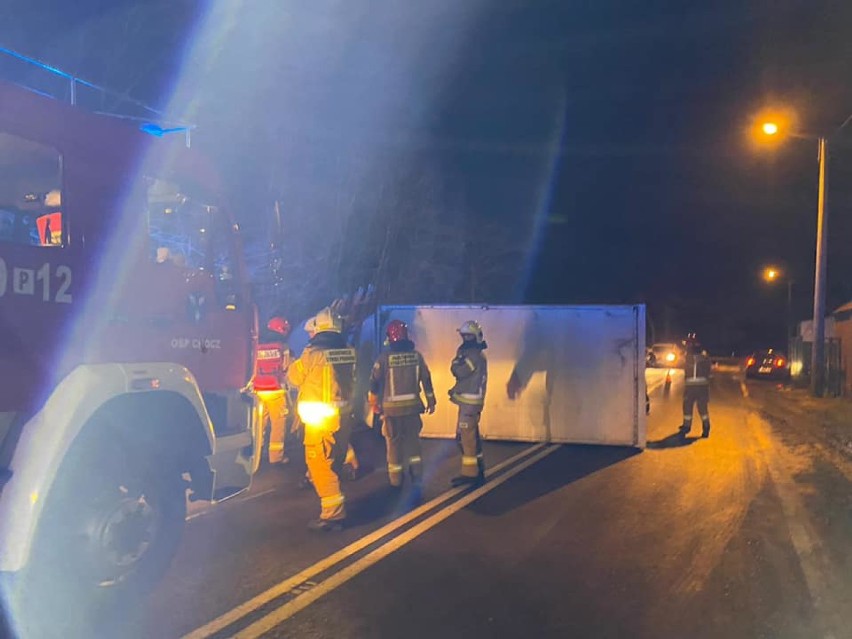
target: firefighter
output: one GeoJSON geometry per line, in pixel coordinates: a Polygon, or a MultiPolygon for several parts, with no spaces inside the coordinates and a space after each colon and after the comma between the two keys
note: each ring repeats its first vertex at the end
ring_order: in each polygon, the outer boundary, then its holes
{"type": "Polygon", "coordinates": [[[285,453],[285,446],[287,419],[289,413],[288,388],[286,377],[290,359],[290,352],[286,340],[290,332],[290,323],[282,317],[276,316],[270,319],[267,325],[268,334],[264,338],[264,342],[258,345],[257,372],[254,382],[254,387],[269,419],[268,461],[275,468],[290,462],[285,453]]]}
{"type": "MultiPolygon", "coordinates": [[[[347,447],[346,454],[342,471],[342,476],[345,480],[354,481],[360,477],[360,463],[353,446],[350,442],[347,447]]],[[[317,333],[316,323],[316,317],[308,319],[304,328],[311,340],[317,333]]],[[[308,468],[298,485],[300,489],[306,489],[312,487],[312,481],[310,475],[310,470],[308,468]]],[[[341,414],[341,420],[350,420],[350,435],[354,424],[354,418],[351,413],[341,414]]],[[[304,424],[300,424],[300,428],[303,433],[304,430],[304,424]]]]}
{"type": "Polygon", "coordinates": [[[468,484],[481,484],[484,480],[485,467],[480,438],[479,425],[481,414],[484,404],[487,382],[487,360],[483,351],[487,348],[482,329],[476,320],[468,320],[458,329],[462,342],[451,365],[451,371],[456,380],[454,387],[449,391],[450,401],[459,406],[457,429],[457,437],[462,453],[460,474],[451,481],[453,486],[468,484]]]}
{"type": "Polygon", "coordinates": [[[708,438],[710,433],[709,402],[709,384],[711,369],[711,361],[693,335],[686,342],[686,356],[684,361],[685,377],[683,404],[683,423],[680,429],[681,435],[685,436],[690,432],[692,424],[694,407],[697,403],[698,411],[702,421],[702,438],[708,438]]]}
{"type": "Polygon", "coordinates": [[[347,416],[351,413],[355,376],[356,354],[354,349],[348,348],[342,333],[342,319],[326,307],[313,320],[315,333],[301,355],[289,368],[288,377],[291,383],[298,387],[297,412],[304,426],[305,462],[316,492],[321,502],[321,512],[319,518],[310,522],[309,529],[321,531],[341,530],[346,516],[345,499],[340,483],[340,477],[349,441],[351,421],[347,416]]]}
{"type": "Polygon", "coordinates": [[[386,441],[389,484],[397,489],[402,486],[406,463],[415,490],[420,491],[422,475],[422,461],[419,435],[422,428],[421,413],[434,414],[436,402],[429,367],[409,337],[407,324],[399,320],[393,320],[388,324],[386,331],[388,350],[381,354],[372,368],[368,401],[374,413],[382,416],[382,432],[386,441]],[[421,386],[426,398],[425,408],[421,396],[421,386]]]}

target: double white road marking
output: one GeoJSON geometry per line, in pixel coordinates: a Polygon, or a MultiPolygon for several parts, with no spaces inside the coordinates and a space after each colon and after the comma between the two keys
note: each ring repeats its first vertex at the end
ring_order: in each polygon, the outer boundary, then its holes
{"type": "MultiPolygon", "coordinates": [[[[477,499],[557,450],[559,446],[539,444],[525,450],[497,465],[486,474],[491,477],[518,461],[524,459],[505,473],[435,513],[398,535],[391,538],[379,547],[279,606],[233,635],[240,639],[260,637],[319,599],[445,520],[477,499]]],[[[296,574],[186,635],[182,639],[204,639],[218,633],[276,599],[294,591],[299,586],[349,558],[465,491],[465,486],[450,490],[296,574]]]]}

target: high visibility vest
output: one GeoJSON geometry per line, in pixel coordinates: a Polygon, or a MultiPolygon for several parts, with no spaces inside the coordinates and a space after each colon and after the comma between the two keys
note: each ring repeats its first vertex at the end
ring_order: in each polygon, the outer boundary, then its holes
{"type": "Polygon", "coordinates": [[[256,370],[253,384],[255,389],[261,391],[270,391],[281,390],[285,388],[285,380],[284,371],[288,368],[290,354],[289,349],[283,342],[268,342],[257,345],[256,370]]]}
{"type": "Polygon", "coordinates": [[[469,348],[460,347],[451,365],[451,371],[456,379],[456,384],[450,392],[450,400],[458,405],[481,407],[484,405],[487,385],[487,360],[483,351],[477,348],[469,348]]]}
{"type": "Polygon", "coordinates": [[[685,371],[685,384],[688,386],[700,386],[709,385],[709,381],[712,365],[711,361],[704,353],[689,353],[686,358],[684,367],[685,371]]]}
{"type": "Polygon", "coordinates": [[[382,412],[389,416],[398,416],[422,413],[425,408],[420,395],[421,385],[430,403],[434,403],[435,399],[430,372],[422,355],[415,350],[397,352],[389,351],[382,353],[374,364],[371,376],[371,393],[381,397],[382,412]]]}
{"type": "Polygon", "coordinates": [[[300,358],[293,362],[288,370],[288,379],[299,388],[298,402],[319,402],[336,408],[341,412],[350,409],[355,382],[356,351],[351,348],[333,348],[325,349],[309,345],[305,349],[300,358]]]}

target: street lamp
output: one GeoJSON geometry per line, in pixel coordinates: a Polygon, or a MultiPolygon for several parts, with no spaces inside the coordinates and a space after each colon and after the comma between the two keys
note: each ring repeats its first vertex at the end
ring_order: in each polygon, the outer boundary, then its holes
{"type": "Polygon", "coordinates": [[[788,340],[795,336],[792,314],[792,289],[794,281],[785,271],[778,267],[772,266],[768,266],[763,269],[763,279],[770,284],[774,284],[783,278],[786,278],[787,290],[786,320],[787,330],[787,338],[788,340]]]}
{"type": "MultiPolygon", "coordinates": [[[[791,130],[785,130],[784,123],[767,118],[760,126],[760,130],[764,136],[770,137],[781,135],[813,141],[817,141],[819,170],[818,177],[817,229],[813,318],[813,343],[811,363],[811,393],[817,397],[823,397],[825,389],[825,310],[827,258],[827,223],[828,219],[827,202],[827,137],[804,135],[791,130]]],[[[848,118],[843,126],[850,122],[848,118]]]]}

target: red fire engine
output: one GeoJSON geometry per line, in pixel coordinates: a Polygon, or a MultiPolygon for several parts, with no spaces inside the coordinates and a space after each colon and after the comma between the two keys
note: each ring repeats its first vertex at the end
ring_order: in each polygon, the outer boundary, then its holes
{"type": "Polygon", "coordinates": [[[248,488],[259,461],[261,407],[248,388],[253,373],[258,327],[241,253],[239,234],[212,168],[180,140],[153,137],[118,119],[91,113],[11,84],[0,84],[0,576],[14,623],[27,624],[28,602],[41,612],[102,590],[135,592],[157,581],[175,553],[185,519],[186,499],[222,500],[248,488]]]}

